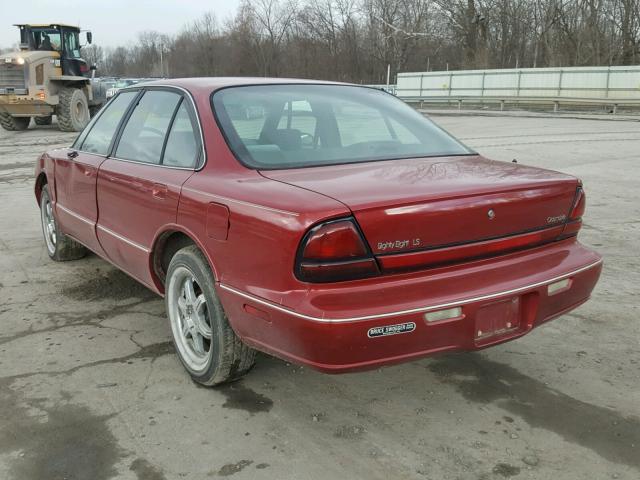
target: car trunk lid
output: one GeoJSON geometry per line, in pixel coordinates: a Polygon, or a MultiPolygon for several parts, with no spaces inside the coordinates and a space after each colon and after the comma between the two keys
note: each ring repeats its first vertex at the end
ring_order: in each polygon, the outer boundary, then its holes
{"type": "Polygon", "coordinates": [[[496,239],[519,236],[521,248],[535,242],[536,238],[521,236],[536,231],[549,230],[539,241],[547,240],[560,234],[573,203],[578,182],[574,177],[556,172],[504,162],[494,161],[474,155],[456,157],[411,159],[260,172],[266,177],[320,193],[342,202],[352,211],[374,254],[380,256],[446,248],[454,248],[478,242],[488,242],[494,245],[486,247],[499,252],[502,245],[494,243],[496,239]]]}

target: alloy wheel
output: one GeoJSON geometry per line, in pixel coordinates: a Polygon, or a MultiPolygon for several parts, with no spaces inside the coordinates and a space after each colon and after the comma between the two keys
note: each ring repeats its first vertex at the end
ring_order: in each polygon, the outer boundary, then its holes
{"type": "Polygon", "coordinates": [[[205,370],[210,360],[212,344],[212,328],[206,299],[203,291],[193,273],[187,267],[181,266],[174,270],[172,276],[168,279],[167,286],[168,314],[175,342],[182,358],[190,370],[197,373],[205,370]]]}

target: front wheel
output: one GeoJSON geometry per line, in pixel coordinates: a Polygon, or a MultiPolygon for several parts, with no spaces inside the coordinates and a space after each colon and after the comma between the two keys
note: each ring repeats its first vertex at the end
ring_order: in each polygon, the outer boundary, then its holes
{"type": "Polygon", "coordinates": [[[168,269],[166,281],[165,304],[178,357],[194,381],[207,386],[211,386],[237,379],[244,375],[253,367],[255,359],[255,351],[241,342],[232,329],[214,289],[214,277],[205,257],[196,246],[189,246],[180,250],[173,256],[168,269]]]}
{"type": "Polygon", "coordinates": [[[42,189],[40,203],[42,229],[47,250],[49,257],[56,261],[68,261],[83,258],[86,254],[86,248],[61,232],[56,221],[47,184],[42,189]]]}
{"type": "Polygon", "coordinates": [[[81,131],[87,124],[90,118],[89,107],[87,97],[82,89],[70,87],[63,87],[59,93],[59,103],[56,110],[58,123],[60,130],[69,132],[76,131],[81,131]]]}

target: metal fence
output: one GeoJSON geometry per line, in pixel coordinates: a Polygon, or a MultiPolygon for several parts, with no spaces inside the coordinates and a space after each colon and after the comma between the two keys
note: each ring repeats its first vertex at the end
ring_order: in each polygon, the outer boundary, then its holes
{"type": "Polygon", "coordinates": [[[396,95],[396,85],[394,84],[365,84],[367,85],[362,85],[367,87],[374,88],[385,91],[392,94],[396,95]]]}
{"type": "Polygon", "coordinates": [[[401,98],[409,100],[430,101],[447,101],[454,100],[459,102],[472,100],[517,101],[533,101],[537,100],[557,103],[581,103],[640,104],[640,66],[623,66],[619,67],[579,67],[479,70],[403,73],[398,73],[396,93],[401,98]]]}

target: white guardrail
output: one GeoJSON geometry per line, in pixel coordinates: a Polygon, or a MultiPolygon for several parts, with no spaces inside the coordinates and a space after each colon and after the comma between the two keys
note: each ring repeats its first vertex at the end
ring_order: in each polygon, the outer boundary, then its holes
{"type": "Polygon", "coordinates": [[[502,108],[505,103],[553,103],[556,111],[560,103],[583,104],[601,104],[612,105],[616,109],[618,105],[633,105],[640,106],[640,66],[619,66],[614,67],[585,67],[473,70],[432,72],[399,73],[397,77],[396,95],[406,101],[431,102],[457,102],[459,109],[462,102],[499,102],[502,108]]]}

